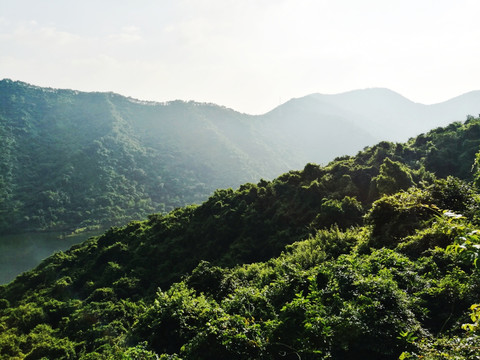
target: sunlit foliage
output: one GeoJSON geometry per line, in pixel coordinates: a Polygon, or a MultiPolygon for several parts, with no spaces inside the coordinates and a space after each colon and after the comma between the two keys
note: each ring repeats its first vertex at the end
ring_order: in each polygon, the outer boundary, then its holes
{"type": "MultiPolygon", "coordinates": [[[[436,130],[404,145],[385,143],[364,150],[356,156],[338,159],[325,167],[309,164],[301,171],[292,171],[270,181],[242,185],[237,189],[217,190],[204,204],[179,208],[166,214],[154,214],[145,220],[114,228],[66,251],[57,253],[0,290],[0,358],[119,359],[387,359],[474,359],[480,354],[478,300],[480,296],[479,256],[480,236],[478,189],[472,179],[478,179],[478,173],[459,178],[436,176],[436,164],[444,172],[443,164],[428,159],[429,144],[439,135],[444,147],[441,151],[454,157],[458,155],[458,140],[480,121],[470,119],[467,123],[436,130]]],[[[475,162],[473,155],[469,165],[453,161],[456,177],[475,162]]]]}

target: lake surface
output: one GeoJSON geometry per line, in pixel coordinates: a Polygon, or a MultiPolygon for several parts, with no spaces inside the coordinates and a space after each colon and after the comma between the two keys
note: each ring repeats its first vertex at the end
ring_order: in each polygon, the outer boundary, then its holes
{"type": "Polygon", "coordinates": [[[35,267],[44,259],[57,251],[63,251],[69,249],[72,245],[80,243],[93,236],[101,234],[104,230],[85,232],[65,237],[62,237],[63,233],[59,232],[37,233],[29,233],[9,235],[6,236],[0,235],[0,284],[5,284],[11,281],[18,275],[35,267]]]}

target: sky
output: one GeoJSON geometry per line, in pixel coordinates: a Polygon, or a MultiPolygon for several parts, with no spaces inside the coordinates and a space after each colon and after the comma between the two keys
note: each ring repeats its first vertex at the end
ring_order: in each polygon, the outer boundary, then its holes
{"type": "Polygon", "coordinates": [[[141,100],[168,101],[177,99],[216,103],[248,114],[262,114],[291,99],[314,93],[331,94],[372,87],[389,88],[416,102],[427,104],[437,103],[480,88],[480,27],[478,23],[480,0],[187,0],[0,0],[0,79],[7,78],[46,87],[74,89],[84,91],[111,91],[141,100]]]}

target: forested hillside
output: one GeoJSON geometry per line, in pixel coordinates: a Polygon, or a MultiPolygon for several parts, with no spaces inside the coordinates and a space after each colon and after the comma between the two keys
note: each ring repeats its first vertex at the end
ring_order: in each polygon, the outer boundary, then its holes
{"type": "Polygon", "coordinates": [[[289,156],[271,148],[261,135],[252,128],[252,118],[215,105],[177,101],[164,104],[140,102],[110,93],[83,93],[74,91],[39,88],[22,83],[5,80],[0,83],[0,137],[2,144],[0,163],[0,231],[71,229],[95,225],[121,224],[130,219],[140,219],[152,212],[170,211],[176,207],[205,200],[217,188],[235,186],[245,182],[278,175],[290,167],[289,156]]]}
{"type": "Polygon", "coordinates": [[[177,101],[165,103],[143,102],[111,93],[89,93],[36,87],[25,83],[2,80],[0,85],[0,230],[2,234],[29,231],[70,231],[81,228],[91,228],[123,224],[132,219],[142,219],[152,212],[168,212],[179,206],[205,201],[217,188],[235,188],[246,182],[258,182],[261,178],[272,179],[289,170],[302,168],[308,162],[326,164],[339,155],[354,154],[364,147],[385,139],[399,141],[439,125],[448,123],[475,111],[479,93],[475,92],[434,106],[416,104],[386,89],[371,89],[336,95],[315,95],[292,100],[262,116],[250,116],[212,104],[177,101]]]}
{"type": "Polygon", "coordinates": [[[0,353],[3,358],[118,359],[306,359],[475,359],[480,355],[479,318],[478,307],[469,308],[480,300],[480,279],[477,265],[480,243],[480,172],[479,168],[480,118],[471,117],[464,123],[456,123],[416,137],[403,144],[383,142],[351,156],[337,158],[326,166],[307,164],[302,171],[290,171],[271,181],[244,184],[237,189],[217,190],[206,202],[177,209],[167,214],[154,214],[144,221],[134,221],[44,260],[37,268],[23,274],[10,284],[0,287],[0,353]]]}

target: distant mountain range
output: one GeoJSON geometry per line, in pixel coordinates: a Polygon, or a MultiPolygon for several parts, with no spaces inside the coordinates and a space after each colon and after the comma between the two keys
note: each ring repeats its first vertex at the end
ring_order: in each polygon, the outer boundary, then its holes
{"type": "Polygon", "coordinates": [[[374,88],[370,89],[357,90],[335,95],[312,94],[299,99],[291,100],[299,103],[297,107],[309,110],[320,118],[335,116],[345,121],[349,121],[372,135],[379,141],[387,141],[402,142],[419,134],[440,126],[444,126],[452,122],[465,120],[467,115],[477,116],[480,111],[480,91],[473,91],[438,104],[428,105],[413,102],[393,91],[381,88],[374,88]]]}
{"type": "Polygon", "coordinates": [[[302,168],[308,162],[325,164],[339,156],[352,154],[381,140],[402,141],[433,128],[464,120],[467,114],[480,114],[480,91],[472,92],[436,105],[417,104],[387,89],[369,89],[334,95],[313,94],[299,99],[293,99],[263,115],[251,116],[213,104],[177,101],[164,103],[144,102],[112,93],[92,93],[36,87],[19,81],[1,80],[0,86],[0,233],[30,230],[71,229],[101,225],[121,224],[133,218],[144,218],[148,213],[166,211],[190,203],[203,201],[217,188],[236,187],[245,182],[256,182],[261,178],[272,178],[288,170],[302,168]]]}

